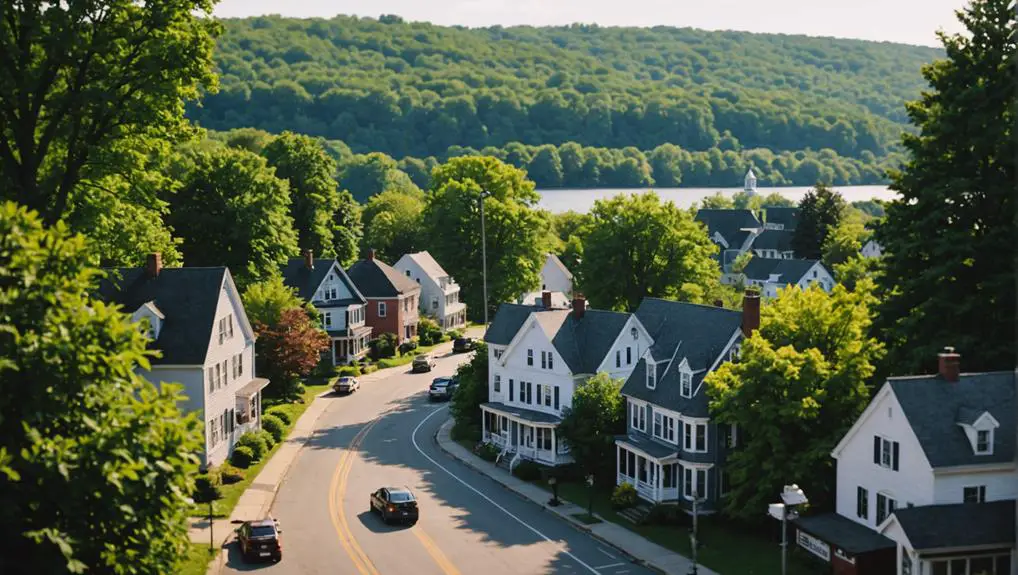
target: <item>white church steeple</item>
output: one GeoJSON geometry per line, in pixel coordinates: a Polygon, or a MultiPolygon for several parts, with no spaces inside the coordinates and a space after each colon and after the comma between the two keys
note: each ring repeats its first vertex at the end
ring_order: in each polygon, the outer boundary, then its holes
{"type": "Polygon", "coordinates": [[[752,168],[749,168],[745,176],[744,191],[749,192],[755,193],[757,186],[757,180],[753,172],[752,168]]]}

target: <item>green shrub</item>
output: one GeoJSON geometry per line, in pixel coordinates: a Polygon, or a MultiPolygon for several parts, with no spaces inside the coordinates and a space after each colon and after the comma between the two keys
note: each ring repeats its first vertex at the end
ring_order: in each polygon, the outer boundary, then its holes
{"type": "Polygon", "coordinates": [[[361,369],[356,366],[344,366],[339,369],[339,376],[344,377],[355,377],[361,375],[361,369]]]}
{"type": "Polygon", "coordinates": [[[267,414],[262,417],[262,428],[271,435],[275,443],[282,441],[285,431],[285,423],[276,414],[267,414]]]}
{"type": "Polygon", "coordinates": [[[369,341],[369,354],[373,359],[390,358],[395,356],[396,352],[398,339],[395,334],[387,332],[379,335],[379,337],[369,341]]]}
{"type": "Polygon", "coordinates": [[[378,367],[375,365],[369,365],[371,364],[364,366],[364,368],[362,368],[362,374],[366,375],[378,370],[378,367]]]}
{"type": "Polygon", "coordinates": [[[450,339],[455,339],[464,337],[464,330],[454,329],[447,332],[450,339]]]}
{"type": "Polygon", "coordinates": [[[644,521],[646,524],[677,526],[690,525],[691,521],[687,513],[677,505],[671,504],[658,504],[653,506],[644,521]]]}
{"type": "Polygon", "coordinates": [[[265,415],[272,415],[276,417],[282,421],[286,425],[292,424],[292,419],[290,413],[285,409],[280,407],[276,407],[267,411],[265,415]]]}
{"type": "Polygon", "coordinates": [[[228,463],[225,463],[219,467],[222,484],[227,485],[233,484],[242,481],[244,477],[244,471],[228,463]]]}
{"type": "Polygon", "coordinates": [[[629,483],[622,483],[615,488],[611,498],[611,502],[614,509],[619,510],[630,508],[636,504],[637,500],[637,492],[634,486],[629,483]]]}
{"type": "Polygon", "coordinates": [[[399,351],[400,355],[405,355],[417,349],[418,345],[417,340],[411,339],[399,345],[399,351]]]}
{"type": "Polygon", "coordinates": [[[237,445],[234,449],[230,460],[233,465],[241,469],[247,469],[255,460],[253,449],[247,445],[237,445]]]}
{"type": "Polygon", "coordinates": [[[421,345],[427,346],[434,345],[441,342],[443,335],[441,329],[436,321],[430,318],[423,317],[419,319],[418,328],[418,336],[421,345]]]}
{"type": "Polygon", "coordinates": [[[478,455],[486,461],[494,462],[501,451],[499,447],[492,443],[481,443],[478,449],[478,455]]]}
{"type": "MultiPolygon", "coordinates": [[[[266,446],[266,451],[266,455],[269,449],[270,451],[277,442],[274,437],[271,433],[264,429],[261,429],[256,432],[263,440],[266,446]]],[[[264,416],[263,419],[264,422],[264,416]]]]}
{"type": "MultiPolygon", "coordinates": [[[[258,461],[266,454],[269,449],[261,433],[249,431],[240,436],[236,442],[236,446],[243,446],[249,448],[251,457],[253,462],[258,461]]],[[[236,465],[239,467],[245,468],[247,466],[236,465]]]]}
{"type": "Polygon", "coordinates": [[[542,477],[542,466],[530,460],[521,460],[513,470],[513,473],[516,477],[525,481],[536,481],[542,477]]]}
{"type": "Polygon", "coordinates": [[[209,468],[207,472],[196,477],[195,482],[195,490],[193,494],[193,500],[197,503],[206,503],[222,498],[221,490],[222,480],[221,474],[219,470],[215,468],[209,468]]]}

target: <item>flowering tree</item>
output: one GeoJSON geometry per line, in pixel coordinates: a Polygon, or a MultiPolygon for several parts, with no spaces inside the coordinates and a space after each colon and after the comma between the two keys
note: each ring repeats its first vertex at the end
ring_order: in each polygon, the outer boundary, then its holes
{"type": "Polygon", "coordinates": [[[306,311],[298,307],[282,310],[278,321],[274,325],[268,326],[262,323],[256,323],[255,330],[258,335],[258,349],[261,372],[273,382],[267,389],[272,396],[291,398],[296,395],[300,378],[309,375],[320,360],[322,353],[328,349],[331,340],[325,332],[313,322],[306,311]]]}

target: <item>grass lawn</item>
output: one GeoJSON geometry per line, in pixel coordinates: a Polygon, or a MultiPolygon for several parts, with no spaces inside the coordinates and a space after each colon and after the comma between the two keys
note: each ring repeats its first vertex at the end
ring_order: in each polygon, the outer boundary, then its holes
{"type": "MultiPolygon", "coordinates": [[[[698,551],[698,562],[711,569],[723,574],[756,575],[780,574],[780,545],[778,539],[770,540],[757,534],[742,531],[714,517],[701,517],[698,523],[698,537],[700,544],[698,551]]],[[[691,556],[689,526],[635,525],[620,516],[612,509],[609,493],[596,490],[593,505],[594,512],[604,518],[625,527],[658,544],[686,556],[691,556]]],[[[789,557],[788,572],[792,575],[811,575],[818,572],[810,563],[797,556],[794,546],[794,529],[789,528],[789,557]]],[[[586,508],[588,504],[589,492],[586,485],[575,483],[559,483],[559,494],[561,498],[586,508]]],[[[548,490],[546,482],[537,483],[548,490]]]]}
{"type": "MultiPolygon", "coordinates": [[[[239,482],[221,487],[222,498],[213,502],[213,517],[218,518],[229,518],[241,495],[254,480],[267,462],[272,457],[282,444],[281,442],[274,446],[261,460],[251,465],[244,473],[244,479],[239,482]]],[[[318,394],[331,389],[331,384],[327,382],[322,384],[306,386],[303,396],[304,403],[281,404],[283,410],[291,416],[291,423],[287,428],[287,436],[295,423],[318,394]]],[[[194,504],[191,513],[191,517],[208,517],[208,503],[194,504]]]]}
{"type": "Polygon", "coordinates": [[[210,552],[210,546],[207,544],[200,544],[192,542],[184,559],[178,567],[177,575],[203,575],[207,572],[208,566],[213,556],[210,552]]]}
{"type": "Polygon", "coordinates": [[[405,355],[389,358],[380,359],[377,363],[379,369],[383,369],[405,365],[411,363],[415,356],[432,352],[436,348],[449,341],[444,341],[437,344],[429,346],[422,346],[405,355]]]}
{"type": "Polygon", "coordinates": [[[598,517],[590,515],[586,513],[578,513],[576,514],[572,514],[572,518],[573,517],[581,522],[586,525],[596,524],[603,522],[598,517]]]}

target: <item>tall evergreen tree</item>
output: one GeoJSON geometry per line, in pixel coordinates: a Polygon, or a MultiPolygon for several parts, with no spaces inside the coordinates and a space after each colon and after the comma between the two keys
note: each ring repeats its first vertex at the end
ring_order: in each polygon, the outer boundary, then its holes
{"type": "Polygon", "coordinates": [[[828,236],[839,224],[847,204],[839,193],[822,183],[817,183],[812,190],[808,191],[799,204],[800,210],[799,220],[792,239],[792,246],[797,257],[804,259],[820,259],[822,255],[822,248],[828,236]]]}
{"type": "Polygon", "coordinates": [[[1013,130],[1016,106],[1016,40],[1018,32],[1012,0],[975,0],[957,16],[967,29],[968,35],[940,35],[948,57],[923,69],[931,89],[906,108],[919,133],[904,135],[903,142],[911,157],[900,172],[892,174],[892,186],[902,197],[887,206],[887,216],[875,234],[884,251],[882,274],[879,278],[880,330],[889,347],[888,368],[899,374],[933,369],[937,350],[952,344],[964,355],[965,370],[1014,369],[1016,303],[1015,253],[1018,237],[1015,215],[1016,148],[1013,130]]]}

